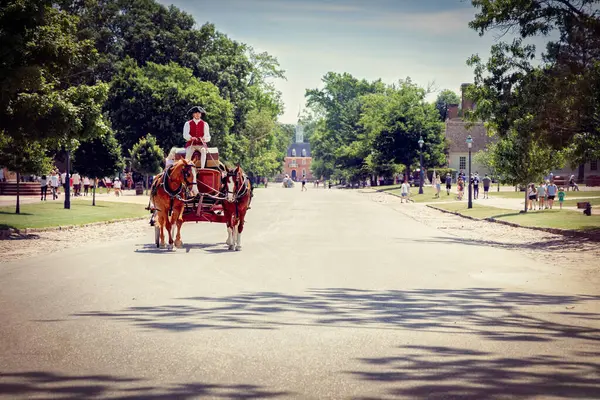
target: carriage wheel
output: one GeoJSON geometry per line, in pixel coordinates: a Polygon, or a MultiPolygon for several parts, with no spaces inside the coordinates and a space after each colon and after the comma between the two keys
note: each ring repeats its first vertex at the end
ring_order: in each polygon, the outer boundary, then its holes
{"type": "Polygon", "coordinates": [[[155,243],[157,248],[159,248],[160,244],[160,228],[157,226],[155,226],[155,243]]]}

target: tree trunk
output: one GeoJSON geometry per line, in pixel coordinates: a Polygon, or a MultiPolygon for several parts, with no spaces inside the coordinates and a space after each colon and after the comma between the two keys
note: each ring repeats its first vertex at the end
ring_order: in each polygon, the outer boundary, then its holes
{"type": "Polygon", "coordinates": [[[144,183],[145,195],[148,195],[148,189],[147,185],[148,181],[148,175],[145,174],[144,177],[144,183]]]}
{"type": "Polygon", "coordinates": [[[584,180],[585,164],[581,164],[580,166],[579,164],[578,175],[578,181],[579,183],[583,183],[584,180]]]}
{"type": "Polygon", "coordinates": [[[525,198],[524,211],[526,214],[527,210],[528,197],[527,193],[528,189],[527,191],[527,185],[525,185],[525,196],[524,194],[525,198]]]}
{"type": "Polygon", "coordinates": [[[17,183],[17,190],[16,209],[16,214],[20,214],[20,172],[17,171],[16,173],[17,183]]]}
{"type": "Polygon", "coordinates": [[[500,181],[498,180],[497,188],[497,192],[500,192],[500,181]]]}
{"type": "Polygon", "coordinates": [[[66,165],[65,186],[65,192],[64,209],[70,209],[70,167],[71,169],[70,162],[70,152],[71,151],[67,150],[66,155],[66,165]]]}
{"type": "Polygon", "coordinates": [[[97,179],[94,179],[94,182],[92,190],[93,192],[93,200],[92,204],[93,206],[97,205],[95,203],[95,196],[97,183],[97,179]]]}

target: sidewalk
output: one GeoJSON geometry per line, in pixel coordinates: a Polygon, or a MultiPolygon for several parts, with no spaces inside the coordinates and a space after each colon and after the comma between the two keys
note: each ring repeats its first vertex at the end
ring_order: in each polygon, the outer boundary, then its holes
{"type": "MultiPolygon", "coordinates": [[[[135,195],[135,190],[127,190],[122,192],[121,196],[117,197],[112,190],[110,194],[101,193],[96,193],[96,201],[103,201],[118,202],[131,203],[143,205],[148,205],[149,195],[135,195]]],[[[0,207],[9,206],[16,206],[16,196],[0,196],[0,207]]],[[[31,204],[40,202],[40,198],[37,196],[20,196],[20,204],[31,204]]],[[[92,196],[91,193],[87,196],[76,196],[78,197],[71,196],[71,200],[83,200],[92,201],[92,196]]],[[[64,202],[64,192],[61,192],[57,200],[53,200],[51,195],[47,197],[47,202],[55,201],[56,202],[64,202]]]]}

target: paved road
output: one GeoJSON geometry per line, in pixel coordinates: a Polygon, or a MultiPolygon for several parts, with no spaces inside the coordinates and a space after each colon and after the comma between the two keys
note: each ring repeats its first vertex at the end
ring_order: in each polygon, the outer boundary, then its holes
{"type": "Polygon", "coordinates": [[[152,248],[152,230],[143,238],[74,249],[11,264],[0,264],[0,398],[93,398],[130,399],[252,398],[363,399],[419,398],[600,398],[600,299],[597,288],[598,279],[585,279],[572,271],[565,273],[557,265],[527,258],[517,250],[486,247],[485,241],[462,241],[395,211],[396,206],[373,201],[374,195],[354,191],[313,189],[308,190],[272,188],[257,190],[244,237],[242,253],[225,251],[223,225],[191,224],[183,226],[186,248],[173,253],[152,248]]]}

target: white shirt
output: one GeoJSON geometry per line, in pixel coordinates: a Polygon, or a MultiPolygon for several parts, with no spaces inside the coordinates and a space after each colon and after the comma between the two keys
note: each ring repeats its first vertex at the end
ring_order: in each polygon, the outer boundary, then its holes
{"type": "Polygon", "coordinates": [[[76,173],[72,175],[73,180],[73,184],[76,185],[80,184],[81,183],[81,179],[79,174],[76,173]]]}
{"type": "Polygon", "coordinates": [[[66,180],[66,173],[62,173],[61,176],[61,181],[64,185],[66,182],[65,182],[66,180]]]}
{"type": "Polygon", "coordinates": [[[90,185],[90,181],[88,177],[84,177],[83,181],[84,185],[90,185]]]}
{"type": "Polygon", "coordinates": [[[406,182],[402,184],[401,192],[403,193],[407,193],[408,194],[410,189],[410,185],[406,182]]]}
{"type": "MultiPolygon", "coordinates": [[[[201,120],[193,120],[197,123],[200,121],[205,124],[204,125],[204,139],[203,137],[204,142],[208,143],[209,142],[211,138],[209,130],[209,125],[207,122],[200,119],[201,120]]],[[[188,141],[191,139],[190,130],[190,121],[188,121],[184,124],[183,131],[183,136],[186,141],[188,141]]]]}
{"type": "Polygon", "coordinates": [[[59,182],[58,175],[52,175],[48,178],[50,178],[51,186],[56,187],[60,186],[59,185],[59,182]]]}
{"type": "Polygon", "coordinates": [[[121,189],[121,184],[120,180],[116,180],[115,182],[114,180],[114,185],[113,185],[115,189],[121,189]]]}

